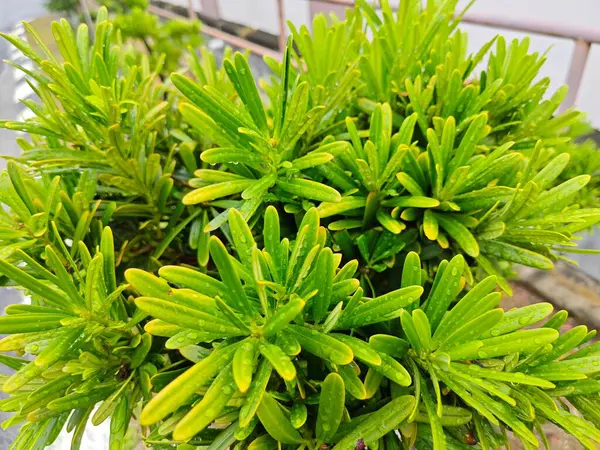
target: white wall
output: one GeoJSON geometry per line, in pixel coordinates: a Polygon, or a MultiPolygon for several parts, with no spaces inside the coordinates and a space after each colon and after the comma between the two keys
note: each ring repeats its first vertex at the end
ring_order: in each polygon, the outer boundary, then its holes
{"type": "Polygon", "coordinates": [[[576,103],[579,108],[587,113],[589,119],[596,129],[600,129],[600,45],[592,45],[588,61],[576,103]]]}
{"type": "MultiPolygon", "coordinates": [[[[275,0],[219,0],[220,15],[225,20],[240,24],[273,34],[278,34],[279,30],[277,6],[275,0]]],[[[290,20],[299,27],[304,24],[310,24],[311,20],[308,0],[284,0],[285,20],[290,20]]]]}
{"type": "MultiPolygon", "coordinates": [[[[471,8],[471,13],[506,19],[516,18],[521,21],[528,20],[550,24],[556,23],[581,28],[600,30],[600,0],[478,0],[471,8]]],[[[226,20],[274,34],[278,33],[276,0],[218,0],[221,17],[226,20]]],[[[540,75],[550,77],[552,90],[565,83],[575,43],[570,40],[541,35],[531,34],[532,50],[543,52],[550,48],[547,62],[540,75]]],[[[585,111],[596,128],[600,129],[600,61],[600,45],[593,45],[580,90],[576,101],[578,107],[585,111]]],[[[470,34],[469,39],[470,48],[474,51],[498,33],[505,35],[508,39],[525,37],[526,33],[513,32],[503,29],[466,24],[461,27],[470,34]]],[[[325,9],[330,6],[321,3],[311,9],[310,2],[306,0],[285,0],[285,18],[292,21],[297,25],[310,24],[312,11],[325,9]]],[[[459,5],[463,8],[469,0],[460,0],[459,5]]],[[[399,0],[390,0],[397,5],[399,0]]],[[[183,0],[170,0],[177,3],[183,0]]]]}

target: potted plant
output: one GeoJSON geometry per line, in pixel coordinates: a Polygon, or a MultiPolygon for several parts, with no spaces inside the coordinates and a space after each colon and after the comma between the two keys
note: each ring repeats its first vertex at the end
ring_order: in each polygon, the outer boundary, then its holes
{"type": "Polygon", "coordinates": [[[50,445],[62,430],[73,431],[73,448],[78,448],[85,427],[110,420],[110,449],[123,449],[131,421],[140,422],[145,444],[153,448],[319,449],[504,447],[512,434],[528,449],[548,444],[542,427],[547,421],[558,425],[592,450],[600,440],[600,347],[593,340],[596,332],[580,326],[561,332],[568,315],[544,302],[506,311],[499,306],[516,263],[547,270],[574,245],[574,234],[600,221],[600,210],[584,167],[568,163],[579,147],[571,141],[583,118],[578,111],[555,112],[565,91],[543,100],[548,80],[535,81],[544,57],[528,53],[528,40],[508,44],[500,37],[470,56],[451,2],[429,2],[423,8],[417,0],[403,2],[397,14],[383,1],[381,15],[363,1],[341,21],[316,17],[312,31],[294,28],[282,61],[266,60],[274,75],[258,89],[245,56],[229,53],[221,68],[207,51],[189,54],[188,67],[163,81],[161,59],[142,54],[122,40],[103,8],[98,12],[93,41],[85,24],[75,31],[64,21],[52,27],[61,55],[54,55],[32,29],[43,55],[13,37],[6,37],[32,60],[36,69],[27,72],[41,101],[25,101],[36,115],[25,122],[0,122],[4,128],[28,132],[32,140],[17,139],[23,151],[1,176],[0,272],[3,284],[25,290],[32,304],[10,305],[0,319],[0,352],[17,352],[0,358],[15,373],[0,380],[9,397],[0,401],[0,409],[15,413],[3,426],[21,426],[14,449],[35,449],[50,445]]]}

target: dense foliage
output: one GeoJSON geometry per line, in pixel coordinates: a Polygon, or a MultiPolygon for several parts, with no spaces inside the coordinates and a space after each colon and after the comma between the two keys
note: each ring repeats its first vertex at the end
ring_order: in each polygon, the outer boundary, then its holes
{"type": "Polygon", "coordinates": [[[596,148],[573,140],[586,127],[579,111],[556,112],[565,90],[545,97],[549,80],[536,78],[545,57],[528,52],[528,41],[507,43],[499,37],[472,56],[454,14],[456,2],[410,0],[395,14],[384,1],[381,13],[362,2],[342,20],[317,16],[311,30],[291,27],[291,38],[281,61],[265,60],[274,73],[258,87],[244,54],[227,52],[221,68],[206,48],[190,54],[185,68],[171,76],[158,47],[149,53],[132,44],[138,22],[116,26],[100,8],[92,38],[85,24],[74,31],[65,20],[52,27],[59,54],[55,55],[32,28],[27,29],[42,54],[17,38],[4,36],[33,62],[34,70],[24,69],[40,101],[24,101],[35,115],[25,122],[0,122],[3,128],[27,132],[31,139],[17,138],[23,151],[0,176],[0,281],[26,293],[31,302],[9,306],[0,320],[0,352],[0,362],[16,371],[0,380],[9,397],[0,401],[0,410],[15,412],[3,425],[22,427],[13,449],[39,449],[51,444],[62,430],[74,431],[72,447],[78,449],[86,426],[110,420],[110,450],[127,448],[127,433],[140,425],[145,444],[154,448],[266,449],[461,448],[501,448],[514,436],[529,450],[548,445],[542,426],[551,421],[593,450],[600,441],[600,348],[584,325],[562,332],[568,314],[543,303],[505,311],[499,306],[516,263],[546,270],[575,246],[576,234],[599,221],[596,148]]]}

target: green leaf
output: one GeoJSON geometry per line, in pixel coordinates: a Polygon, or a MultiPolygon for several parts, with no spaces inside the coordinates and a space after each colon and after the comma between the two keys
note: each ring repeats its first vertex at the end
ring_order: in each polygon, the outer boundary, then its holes
{"type": "Polygon", "coordinates": [[[521,308],[517,308],[507,311],[504,315],[503,319],[495,326],[489,328],[486,333],[483,334],[479,337],[483,338],[499,336],[525,327],[539,322],[551,314],[554,308],[552,304],[544,302],[526,306],[521,308]]]}
{"type": "Polygon", "coordinates": [[[339,202],[342,198],[338,191],[321,183],[306,179],[296,178],[292,178],[286,181],[282,179],[277,180],[277,186],[284,191],[299,197],[317,201],[328,202],[339,202]]]}
{"type": "Polygon", "coordinates": [[[278,442],[269,435],[265,433],[265,435],[260,436],[253,440],[248,446],[248,450],[278,450],[278,442]]]}
{"type": "Polygon", "coordinates": [[[318,207],[319,217],[324,218],[329,217],[365,207],[366,203],[366,199],[363,197],[349,197],[342,197],[340,201],[334,202],[325,202],[321,203],[318,207]]]}
{"type": "Polygon", "coordinates": [[[102,253],[99,253],[91,260],[87,268],[85,291],[84,297],[86,301],[87,310],[91,311],[99,307],[102,303],[107,294],[106,291],[104,279],[104,262],[102,253]]]}
{"type": "Polygon", "coordinates": [[[226,347],[214,350],[209,356],[199,362],[179,376],[150,400],[143,410],[140,416],[140,423],[146,425],[151,425],[157,422],[176,410],[190,397],[200,388],[204,386],[217,374],[226,366],[230,363],[238,346],[234,344],[226,347]]]}
{"type": "Polygon", "coordinates": [[[321,358],[334,364],[345,365],[350,363],[354,359],[354,354],[349,346],[332,337],[315,330],[311,330],[302,326],[294,325],[289,325],[288,330],[293,337],[297,339],[303,349],[321,358]]]}
{"type": "MultiPolygon", "coordinates": [[[[204,294],[210,297],[222,296],[225,290],[223,283],[206,274],[185,267],[173,266],[164,266],[159,269],[159,275],[166,280],[183,288],[188,288],[204,294]]],[[[144,295],[156,296],[158,295],[143,292],[139,291],[144,295]]],[[[127,278],[128,282],[135,284],[127,278]]],[[[129,270],[124,275],[128,276],[129,270]]]]}
{"type": "Polygon", "coordinates": [[[53,330],[61,327],[61,320],[69,317],[71,317],[65,314],[56,314],[41,313],[37,314],[20,314],[16,315],[0,316],[0,333],[3,334],[28,333],[40,331],[53,330]]]}
{"type": "Polygon", "coordinates": [[[484,336],[502,319],[504,315],[504,311],[499,308],[487,312],[475,318],[459,327],[443,341],[440,344],[438,350],[443,352],[449,349],[467,342],[475,340],[484,336]]]}
{"type": "Polygon", "coordinates": [[[217,237],[212,236],[210,240],[210,253],[216,265],[227,293],[225,297],[228,303],[238,311],[251,319],[255,314],[255,310],[247,297],[242,285],[238,274],[223,243],[217,237]]]}
{"type": "Polygon", "coordinates": [[[446,449],[446,439],[442,424],[441,418],[438,416],[434,402],[424,378],[421,378],[421,397],[425,406],[429,423],[431,427],[433,445],[436,450],[442,450],[446,449]]]}
{"type": "MultiPolygon", "coordinates": [[[[579,346],[584,340],[588,334],[588,330],[586,326],[580,325],[569,330],[562,334],[553,344],[552,352],[539,358],[530,364],[535,367],[556,360],[563,355],[570,353],[575,348],[579,346]]],[[[545,324],[544,328],[548,328],[545,324]]]]}
{"type": "Polygon", "coordinates": [[[294,295],[285,305],[277,309],[275,313],[269,318],[263,328],[263,336],[268,337],[274,335],[280,331],[298,316],[302,311],[304,309],[305,303],[302,299],[294,295]]]}
{"type": "Polygon", "coordinates": [[[329,373],[321,386],[321,391],[316,426],[316,436],[319,442],[327,443],[331,442],[341,422],[345,407],[345,391],[344,382],[341,376],[335,373],[329,373]]]}
{"type": "Polygon", "coordinates": [[[440,202],[436,199],[427,197],[417,196],[402,196],[382,201],[382,206],[393,207],[399,207],[428,208],[435,208],[439,206],[440,202]]]}
{"type": "Polygon", "coordinates": [[[412,347],[415,351],[420,352],[423,350],[423,344],[418,333],[414,323],[412,315],[407,311],[402,311],[400,316],[402,329],[405,336],[412,347]]]}
{"type": "Polygon", "coordinates": [[[82,336],[82,328],[74,327],[53,340],[50,345],[49,345],[40,352],[34,361],[37,366],[45,368],[53,364],[65,356],[69,352],[77,348],[78,342],[82,336]]]}
{"type": "Polygon", "coordinates": [[[480,244],[481,252],[487,255],[503,260],[543,270],[550,270],[554,267],[553,263],[549,258],[533,251],[500,241],[481,241],[480,244]]]}
{"type": "Polygon", "coordinates": [[[478,283],[454,306],[450,312],[446,314],[440,323],[434,334],[434,339],[441,342],[449,336],[455,328],[457,323],[467,322],[493,308],[499,304],[501,297],[500,293],[489,293],[495,288],[497,280],[495,276],[489,276],[478,283]]]}
{"type": "Polygon", "coordinates": [[[249,425],[257,410],[261,402],[272,372],[272,367],[267,359],[263,359],[260,363],[253,379],[254,383],[251,384],[245,402],[240,411],[239,418],[239,423],[241,427],[245,427],[249,425]]]}
{"type": "Polygon", "coordinates": [[[417,309],[412,312],[413,323],[416,331],[419,337],[422,346],[425,351],[429,351],[431,347],[431,329],[429,321],[427,316],[422,309],[417,309]]]}
{"type": "Polygon", "coordinates": [[[264,135],[268,135],[268,130],[267,121],[262,101],[254,81],[250,67],[245,57],[237,51],[234,57],[235,66],[228,60],[224,61],[223,66],[235,89],[251,115],[256,126],[264,135]]]}
{"type": "Polygon", "coordinates": [[[230,209],[228,219],[231,234],[234,242],[234,246],[242,263],[250,270],[252,269],[252,249],[256,244],[251,231],[240,212],[235,209],[230,209]]]}
{"type": "Polygon", "coordinates": [[[63,264],[50,245],[47,245],[45,249],[48,262],[57,277],[59,287],[65,292],[76,306],[83,308],[85,307],[85,301],[81,296],[78,289],[75,285],[74,281],[65,268],[63,264]]]}
{"type": "Polygon", "coordinates": [[[418,197],[425,197],[425,193],[418,183],[409,175],[403,172],[399,172],[396,176],[401,185],[412,195],[418,197]]]}
{"type": "Polygon", "coordinates": [[[141,341],[135,349],[131,357],[130,367],[133,369],[137,369],[143,363],[151,348],[153,340],[151,334],[141,334],[141,341]]]}
{"type": "Polygon", "coordinates": [[[270,435],[279,442],[286,444],[297,444],[302,442],[302,437],[292,425],[289,420],[284,414],[279,404],[269,393],[265,392],[257,411],[257,414],[262,424],[270,435]]]}
{"type": "Polygon", "coordinates": [[[320,152],[318,153],[311,153],[309,154],[294,160],[292,163],[293,167],[298,170],[304,170],[310,168],[319,166],[327,163],[334,159],[334,155],[328,153],[324,153],[320,152]]]}
{"type": "Polygon", "coordinates": [[[369,339],[369,345],[375,350],[399,359],[405,357],[409,348],[409,343],[403,339],[394,336],[383,334],[377,334],[371,336],[369,339]]]}
{"type": "Polygon", "coordinates": [[[354,447],[361,438],[367,446],[373,446],[382,437],[389,432],[395,429],[408,417],[414,406],[415,400],[413,396],[403,396],[392,399],[391,401],[359,423],[356,427],[342,438],[333,448],[335,450],[346,450],[354,447]]]}
{"type": "Polygon", "coordinates": [[[247,392],[251,384],[253,374],[256,362],[256,356],[258,349],[258,340],[254,338],[249,338],[241,344],[235,352],[232,365],[233,377],[236,383],[238,390],[243,393],[247,392]]]}
{"type": "MultiPolygon", "coordinates": [[[[443,405],[442,412],[442,416],[438,418],[442,426],[456,427],[467,424],[472,421],[473,416],[470,410],[460,407],[443,405]]],[[[431,423],[430,416],[419,411],[416,416],[416,421],[426,423],[431,423]]],[[[438,417],[436,413],[435,417],[438,417]]]]}
{"type": "Polygon", "coordinates": [[[551,184],[563,171],[568,164],[571,156],[567,153],[563,153],[558,155],[547,164],[531,180],[535,182],[540,189],[547,189],[551,184]]]}
{"type": "Polygon", "coordinates": [[[388,355],[381,353],[380,355],[382,362],[379,366],[366,364],[371,368],[383,375],[390,380],[401,386],[409,386],[411,383],[411,377],[407,370],[397,361],[395,359],[388,355]]]}
{"type": "Polygon", "coordinates": [[[325,248],[320,251],[315,270],[315,279],[314,286],[318,291],[312,302],[313,321],[318,324],[321,319],[327,312],[329,308],[331,300],[334,274],[333,257],[332,249],[325,248]]]}
{"type": "Polygon", "coordinates": [[[211,424],[220,414],[222,410],[237,390],[232,371],[229,365],[224,368],[211,385],[204,396],[201,401],[194,406],[177,425],[173,431],[173,438],[176,440],[187,441],[211,424]]]}
{"type": "Polygon", "coordinates": [[[142,296],[154,297],[165,300],[169,299],[172,294],[172,289],[167,282],[146,271],[139,269],[129,269],[125,271],[125,277],[128,283],[134,287],[142,296]]]}
{"type": "Polygon", "coordinates": [[[591,178],[590,175],[579,175],[551,189],[540,194],[535,203],[529,212],[528,216],[533,216],[543,211],[552,211],[554,205],[560,205],[560,201],[568,198],[582,189],[587,185],[591,178]]]}
{"type": "Polygon", "coordinates": [[[338,366],[338,374],[342,377],[346,391],[355,398],[359,400],[365,400],[367,397],[367,393],[365,387],[363,383],[357,374],[354,368],[350,364],[345,366],[338,366]]]}
{"type": "Polygon", "coordinates": [[[409,286],[411,287],[402,288],[369,300],[358,306],[346,314],[342,315],[341,323],[337,328],[354,328],[387,320],[399,317],[403,308],[413,303],[421,296],[423,289],[421,286],[409,286]]]}
{"type": "Polygon", "coordinates": [[[196,189],[188,193],[183,197],[182,202],[186,205],[193,205],[212,201],[235,194],[240,193],[257,182],[256,180],[240,179],[242,180],[235,180],[218,183],[196,189]]]}
{"type": "Polygon", "coordinates": [[[436,214],[435,217],[439,224],[448,234],[453,239],[454,239],[466,254],[474,258],[478,257],[480,251],[479,244],[471,232],[462,224],[457,220],[446,214],[436,214]]]}
{"type": "Polygon", "coordinates": [[[136,305],[142,310],[152,316],[170,323],[202,332],[214,333],[218,336],[242,336],[246,334],[246,330],[241,330],[224,319],[210,312],[204,312],[197,309],[163,300],[147,297],[138,297],[135,301],[136,305]]]}
{"type": "Polygon", "coordinates": [[[600,372],[600,356],[587,356],[587,357],[564,360],[552,362],[535,368],[529,372],[532,376],[543,378],[552,381],[575,380],[583,378],[583,376],[591,375],[600,372]]]}
{"type": "Polygon", "coordinates": [[[281,377],[286,381],[293,381],[296,377],[296,369],[293,363],[287,355],[277,346],[260,340],[259,347],[260,353],[266,358],[281,377]]]}
{"type": "Polygon", "coordinates": [[[422,275],[421,270],[421,262],[419,256],[416,252],[411,251],[407,255],[404,262],[403,266],[401,284],[401,288],[412,286],[421,286],[422,282],[421,279],[422,275]]]}
{"type": "Polygon", "coordinates": [[[432,290],[430,294],[425,307],[425,311],[429,319],[431,325],[431,329],[435,332],[443,317],[447,311],[449,306],[459,292],[459,287],[460,279],[464,270],[464,259],[462,255],[457,255],[450,261],[439,282],[432,290]]]}
{"type": "Polygon", "coordinates": [[[100,401],[106,399],[112,392],[114,388],[112,385],[107,387],[97,388],[87,392],[72,393],[60,398],[53,400],[47,405],[48,409],[57,412],[67,411],[75,409],[87,408],[94,405],[100,401]]]}
{"type": "Polygon", "coordinates": [[[295,429],[299,429],[306,423],[308,411],[306,405],[302,403],[294,403],[294,404],[290,411],[290,421],[292,425],[295,429]]]}
{"type": "Polygon", "coordinates": [[[381,364],[381,358],[378,351],[365,342],[355,337],[343,334],[339,334],[335,333],[330,335],[332,337],[347,345],[352,351],[356,358],[372,366],[377,366],[381,364]]]}
{"type": "Polygon", "coordinates": [[[533,386],[550,389],[555,388],[554,384],[544,379],[519,372],[504,372],[492,369],[482,368],[474,364],[464,364],[451,362],[452,370],[456,370],[471,376],[481,378],[533,386]]]}
{"type": "Polygon", "coordinates": [[[506,355],[517,352],[526,353],[553,342],[558,338],[558,331],[552,329],[542,328],[538,329],[516,331],[509,334],[482,340],[480,341],[482,345],[475,349],[469,348],[470,344],[466,344],[462,346],[455,348],[448,352],[453,360],[484,359],[492,358],[506,355]]]}

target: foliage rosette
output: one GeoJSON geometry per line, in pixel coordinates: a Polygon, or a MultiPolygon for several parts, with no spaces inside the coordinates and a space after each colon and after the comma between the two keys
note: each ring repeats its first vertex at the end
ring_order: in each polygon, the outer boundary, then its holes
{"type": "Polygon", "coordinates": [[[262,240],[265,248],[259,250],[251,231],[237,210],[231,210],[228,222],[229,234],[238,258],[231,256],[218,237],[211,237],[210,253],[218,271],[220,280],[189,268],[166,265],[159,270],[160,278],[135,269],[126,271],[126,279],[143,295],[135,300],[140,309],[156,318],[145,326],[147,332],[167,337],[166,348],[177,349],[196,364],[178,377],[147,405],[141,416],[142,423],[150,425],[172,414],[173,438],[186,441],[223,416],[239,413],[237,437],[251,434],[258,422],[278,441],[286,443],[302,443],[307,406],[316,403],[315,391],[320,383],[309,380],[311,373],[329,373],[323,384],[341,393],[338,418],[321,411],[319,417],[329,422],[320,433],[329,437],[322,442],[330,442],[341,420],[344,392],[359,400],[367,398],[367,392],[357,373],[357,360],[398,384],[408,386],[412,380],[405,368],[396,361],[381,356],[362,340],[348,335],[348,329],[397,318],[401,308],[416,301],[422,292],[422,286],[413,286],[399,289],[375,298],[364,298],[358,280],[352,277],[358,268],[355,260],[340,267],[341,257],[325,245],[326,231],[320,226],[316,209],[309,210],[300,224],[296,239],[281,238],[278,212],[270,206],[265,213],[262,240]],[[277,400],[286,400],[300,416],[290,422],[277,405],[277,400]],[[190,397],[203,386],[207,391],[188,413],[190,397]],[[281,392],[266,390],[278,387],[281,392]]]}

